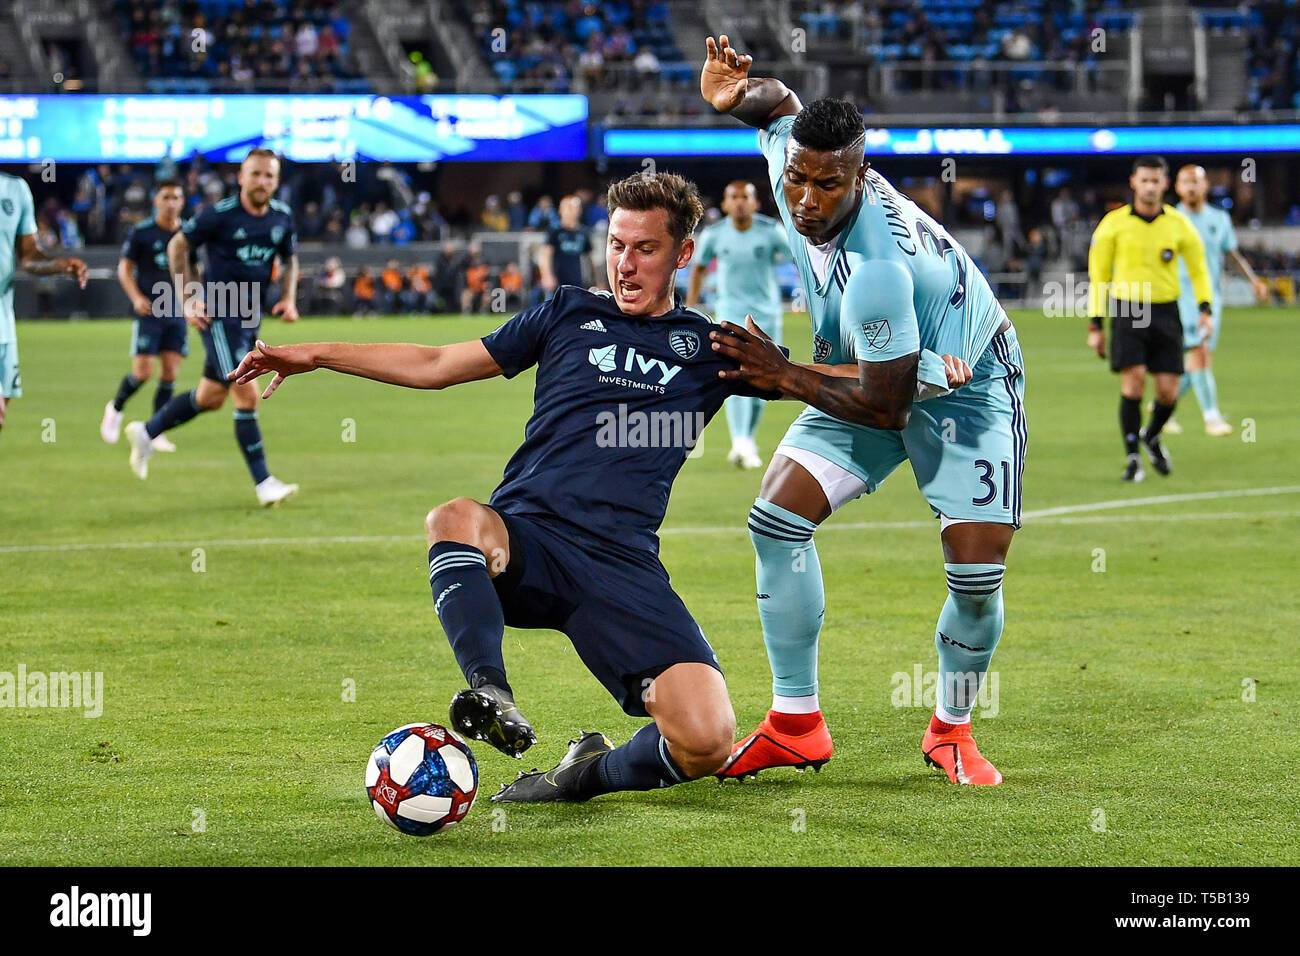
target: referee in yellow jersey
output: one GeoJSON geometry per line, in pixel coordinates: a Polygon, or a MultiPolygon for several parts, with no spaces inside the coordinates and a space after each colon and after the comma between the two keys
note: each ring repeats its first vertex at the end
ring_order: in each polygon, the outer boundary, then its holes
{"type": "Polygon", "coordinates": [[[1198,328],[1203,339],[1212,332],[1211,289],[1203,243],[1189,218],[1161,201],[1169,185],[1167,163],[1158,155],[1137,158],[1129,182],[1134,194],[1133,202],[1105,215],[1094,232],[1089,253],[1090,305],[1089,347],[1104,359],[1107,351],[1102,319],[1108,312],[1111,318],[1110,365],[1121,377],[1120,424],[1128,460],[1122,475],[1124,481],[1139,482],[1145,477],[1138,451],[1139,440],[1145,446],[1154,468],[1163,475],[1171,474],[1171,461],[1159,438],[1162,428],[1173,413],[1184,368],[1182,328],[1178,305],[1179,290],[1178,257],[1183,257],[1200,310],[1198,328]],[[1156,401],[1146,428],[1141,429],[1141,405],[1148,370],[1155,379],[1156,401]]]}

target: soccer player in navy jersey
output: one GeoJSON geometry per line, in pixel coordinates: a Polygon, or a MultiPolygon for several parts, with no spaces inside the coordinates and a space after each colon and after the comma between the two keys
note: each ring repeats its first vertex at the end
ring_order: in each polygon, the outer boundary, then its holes
{"type": "Polygon", "coordinates": [[[299,486],[282,482],[269,472],[257,412],[258,394],[255,386],[232,386],[229,376],[255,342],[263,313],[270,311],[288,322],[298,321],[295,299],[299,272],[294,218],[290,207],[272,198],[279,184],[280,160],[271,149],[251,149],[239,167],[239,194],[222,199],[185,222],[167,245],[168,264],[187,323],[198,329],[207,354],[199,387],[170,399],[146,422],[130,422],[124,430],[131,448],[129,464],[136,475],[145,480],[157,437],[205,412],[220,409],[233,389],[235,437],[252,476],[259,505],[272,506],[297,492],[299,486]],[[192,260],[192,251],[204,247],[208,265],[201,288],[192,260]],[[276,258],[283,267],[277,294],[272,278],[276,258]]]}
{"type": "Polygon", "coordinates": [[[276,373],[263,395],[274,393],[288,375],[324,368],[393,384],[434,389],[537,368],[534,411],[520,446],[487,504],[459,497],[434,508],[425,519],[434,606],[470,688],[457,694],[451,705],[451,727],[517,758],[537,737],[515,704],[502,653],[503,627],[552,628],[566,633],[584,662],[627,713],[654,719],[618,748],[601,733],[582,733],[555,769],[522,775],[493,798],[497,802],[581,801],[610,791],[655,789],[706,776],[719,768],[730,752],[736,722],[717,658],[660,564],[658,532],[673,481],[702,428],[731,394],[762,394],[719,373],[734,366],[709,348],[710,318],[674,302],[674,275],[694,254],[692,235],[703,212],[696,186],[673,174],[635,175],[609,187],[608,294],[562,285],[550,301],[520,313],[483,339],[449,345],[315,343],[272,348],[259,342],[232,376],[244,384],[267,372],[276,373]]]}

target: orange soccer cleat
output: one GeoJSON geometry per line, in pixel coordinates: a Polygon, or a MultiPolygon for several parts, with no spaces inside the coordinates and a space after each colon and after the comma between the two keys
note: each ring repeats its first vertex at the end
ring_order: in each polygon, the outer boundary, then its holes
{"type": "Polygon", "coordinates": [[[949,780],[955,783],[970,785],[997,785],[1003,782],[1002,775],[980,752],[972,736],[970,723],[955,725],[939,724],[940,729],[936,730],[937,718],[932,721],[923,738],[922,749],[926,763],[944,770],[949,780]]]}
{"type": "Polygon", "coordinates": [[[755,731],[734,745],[732,753],[716,775],[720,780],[737,779],[755,775],[762,770],[784,767],[819,770],[833,755],[833,743],[826,724],[820,713],[791,715],[770,711],[755,731]]]}

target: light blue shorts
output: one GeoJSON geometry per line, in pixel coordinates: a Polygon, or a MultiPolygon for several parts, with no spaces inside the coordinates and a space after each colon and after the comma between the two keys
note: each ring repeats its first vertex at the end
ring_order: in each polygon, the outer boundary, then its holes
{"type": "Polygon", "coordinates": [[[874,429],[844,422],[809,406],[792,424],[775,453],[797,450],[788,456],[809,467],[804,451],[829,462],[858,480],[856,486],[827,491],[833,509],[854,497],[873,492],[905,460],[910,460],[919,487],[937,518],[1007,524],[1020,528],[1022,487],[1027,430],[1024,402],[1024,362],[1014,327],[995,336],[972,370],[972,382],[947,396],[914,404],[908,426],[900,432],[874,429]]]}
{"type": "Polygon", "coordinates": [[[21,377],[19,368],[18,347],[16,339],[8,341],[0,341],[0,394],[7,398],[13,398],[22,397],[21,377]]]}

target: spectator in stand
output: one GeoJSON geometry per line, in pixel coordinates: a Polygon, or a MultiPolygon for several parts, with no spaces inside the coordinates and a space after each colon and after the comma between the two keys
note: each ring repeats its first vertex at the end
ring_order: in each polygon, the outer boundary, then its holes
{"type": "Polygon", "coordinates": [[[310,308],[318,314],[335,314],[342,311],[346,277],[339,258],[331,255],[326,261],[316,276],[310,308]]]}
{"type": "Polygon", "coordinates": [[[376,203],[375,210],[369,225],[373,240],[377,243],[386,243],[392,241],[392,233],[398,223],[398,214],[385,203],[381,201],[376,203]]]}
{"type": "Polygon", "coordinates": [[[465,284],[461,297],[461,314],[472,314],[481,311],[485,305],[488,294],[488,279],[491,268],[483,261],[480,247],[476,242],[469,245],[469,255],[465,267],[465,284]]]}
{"type": "Polygon", "coordinates": [[[509,218],[509,231],[521,231],[527,226],[528,209],[523,202],[522,194],[516,190],[509,193],[507,199],[506,213],[509,218]]]}
{"type": "Polygon", "coordinates": [[[368,266],[363,266],[356,277],[353,284],[354,313],[357,317],[376,314],[375,302],[376,290],[373,275],[368,266]]]}
{"type": "Polygon", "coordinates": [[[499,232],[507,231],[509,227],[509,218],[501,206],[499,198],[495,193],[486,197],[480,219],[481,224],[487,228],[499,232]]]}
{"type": "Polygon", "coordinates": [[[362,249],[368,247],[370,243],[370,234],[365,224],[366,216],[363,210],[353,211],[345,236],[345,243],[349,249],[362,249]]]}
{"type": "Polygon", "coordinates": [[[433,289],[429,271],[426,267],[418,264],[412,264],[406,271],[406,287],[401,296],[403,307],[409,313],[421,312],[428,313],[433,311],[434,303],[433,289]]]}
{"type": "Polygon", "coordinates": [[[1068,223],[1079,217],[1080,213],[1079,205],[1073,198],[1071,191],[1068,187],[1063,187],[1052,201],[1050,206],[1052,222],[1059,234],[1063,234],[1068,223]]]}
{"type": "Polygon", "coordinates": [[[517,311],[523,308],[524,300],[524,276],[518,265],[513,261],[506,264],[499,277],[499,286],[505,293],[507,311],[517,311]]]}
{"type": "Polygon", "coordinates": [[[548,195],[541,195],[529,216],[527,224],[528,228],[533,230],[546,231],[559,225],[559,216],[555,209],[552,197],[548,195]]]}
{"type": "Polygon", "coordinates": [[[383,288],[381,306],[386,315],[395,313],[399,304],[401,294],[404,289],[404,280],[398,259],[389,259],[381,275],[381,281],[383,288]]]}

